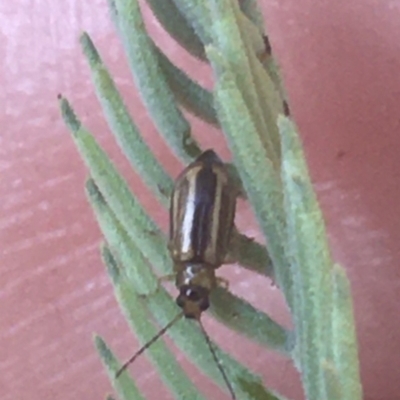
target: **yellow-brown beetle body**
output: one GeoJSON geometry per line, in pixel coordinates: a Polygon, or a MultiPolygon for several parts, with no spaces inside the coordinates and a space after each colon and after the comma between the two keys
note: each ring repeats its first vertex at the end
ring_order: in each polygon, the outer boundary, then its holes
{"type": "Polygon", "coordinates": [[[169,247],[176,274],[176,285],[180,292],[176,303],[183,309],[184,315],[188,318],[199,318],[201,313],[209,307],[209,293],[216,285],[215,269],[219,267],[223,262],[227,253],[234,221],[236,201],[236,193],[226,168],[224,164],[213,150],[206,150],[180,174],[176,181],[171,198],[170,213],[170,238],[169,247]]]}

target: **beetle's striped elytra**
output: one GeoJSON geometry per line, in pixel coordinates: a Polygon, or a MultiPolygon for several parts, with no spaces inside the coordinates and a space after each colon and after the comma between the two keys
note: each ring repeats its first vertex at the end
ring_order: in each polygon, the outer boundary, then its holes
{"type": "Polygon", "coordinates": [[[170,236],[169,247],[176,274],[176,285],[180,292],[177,301],[184,311],[186,318],[198,318],[203,310],[208,308],[208,294],[216,285],[215,269],[222,265],[227,253],[233,227],[236,202],[236,192],[224,164],[213,150],[208,150],[203,153],[178,176],[171,198],[170,213],[170,236]],[[198,303],[197,311],[194,303],[198,303]]]}

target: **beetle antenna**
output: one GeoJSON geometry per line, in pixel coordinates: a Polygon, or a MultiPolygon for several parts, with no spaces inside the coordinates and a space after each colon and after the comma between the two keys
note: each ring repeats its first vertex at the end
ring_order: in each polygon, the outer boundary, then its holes
{"type": "Polygon", "coordinates": [[[138,356],[139,356],[155,342],[173,325],[183,316],[183,312],[181,312],[175,317],[164,327],[152,338],[146,343],[127,361],[126,361],[116,373],[115,377],[116,379],[126,370],[129,365],[135,361],[138,356]]]}
{"type": "Polygon", "coordinates": [[[227,387],[231,395],[232,399],[232,400],[236,400],[236,396],[232,386],[219,359],[212,344],[211,340],[204,327],[200,319],[198,319],[198,322],[204,335],[209,348],[217,367],[220,372],[227,387]]]}

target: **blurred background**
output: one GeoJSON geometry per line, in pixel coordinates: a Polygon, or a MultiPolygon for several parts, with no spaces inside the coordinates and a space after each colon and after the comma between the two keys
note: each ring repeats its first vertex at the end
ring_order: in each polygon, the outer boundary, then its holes
{"type": "MultiPolygon", "coordinates": [[[[70,99],[82,120],[106,149],[133,187],[135,193],[164,229],[167,225],[167,213],[150,194],[131,170],[114,143],[102,115],[78,41],[79,34],[84,30],[91,35],[116,81],[141,131],[170,173],[176,177],[182,167],[159,137],[137,95],[119,42],[109,18],[106,0],[65,0],[61,2],[25,1],[0,3],[0,270],[0,391],[2,400],[102,398],[112,390],[92,345],[92,332],[102,334],[122,359],[128,358],[138,345],[130,333],[116,304],[98,252],[101,237],[84,195],[85,168],[59,115],[57,96],[60,92],[70,99]]],[[[400,283],[400,184],[400,112],[400,3],[369,0],[328,1],[296,0],[267,0],[262,2],[272,46],[281,65],[293,115],[301,133],[313,180],[325,215],[334,258],[345,267],[352,283],[359,341],[362,378],[366,400],[396,400],[400,391],[400,321],[399,317],[400,283]]],[[[206,318],[206,326],[215,340],[260,375],[266,384],[292,399],[302,399],[298,377],[289,361],[249,342],[206,318]]],[[[231,282],[231,289],[284,323],[288,322],[286,309],[279,291],[266,280],[261,280],[233,266],[221,268],[231,282]]],[[[208,67],[197,62],[168,37],[145,5],[143,9],[151,34],[173,60],[201,83],[211,88],[212,78],[208,67]]],[[[170,398],[149,363],[143,357],[130,370],[149,399],[170,398]]],[[[220,133],[189,116],[196,136],[204,147],[214,147],[225,159],[230,157],[220,133]]],[[[208,398],[223,398],[222,393],[180,355],[179,359],[208,398]]],[[[237,222],[247,235],[257,236],[256,224],[249,222],[250,209],[242,204],[237,222]]]]}

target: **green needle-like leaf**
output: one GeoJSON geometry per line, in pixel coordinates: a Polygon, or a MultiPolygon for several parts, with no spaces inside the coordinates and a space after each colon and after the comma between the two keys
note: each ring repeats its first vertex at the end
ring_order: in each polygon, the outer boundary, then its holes
{"type": "Polygon", "coordinates": [[[228,327],[243,334],[249,338],[269,348],[280,352],[284,354],[288,354],[290,350],[290,334],[272,319],[265,314],[256,310],[248,302],[238,298],[223,288],[217,288],[211,295],[211,310],[212,314],[224,323],[228,327]]]}
{"type": "Polygon", "coordinates": [[[159,66],[157,53],[145,29],[137,0],[115,0],[115,7],[117,15],[119,31],[128,56],[129,64],[135,80],[136,85],[149,112],[159,131],[178,157],[186,163],[192,161],[194,157],[200,154],[200,149],[190,134],[190,126],[177,106],[173,95],[159,66]]]}
{"type": "Polygon", "coordinates": [[[294,319],[298,341],[298,356],[301,367],[306,394],[309,400],[333,399],[330,392],[336,386],[330,384],[326,378],[332,373],[325,374],[323,366],[333,362],[332,343],[332,309],[333,297],[331,276],[332,262],[325,234],[324,222],[309,178],[300,143],[292,123],[287,119],[282,117],[279,121],[279,125],[282,141],[282,178],[285,194],[285,208],[287,216],[287,234],[294,278],[293,283],[293,290],[295,294],[296,304],[294,310],[294,319]]]}
{"type": "Polygon", "coordinates": [[[61,108],[64,119],[72,131],[75,143],[92,176],[100,190],[106,201],[110,206],[118,219],[122,223],[129,234],[139,245],[142,251],[151,262],[155,264],[168,266],[170,272],[172,269],[171,259],[165,246],[165,238],[156,224],[145,212],[143,208],[138,201],[132,194],[126,182],[118,173],[116,169],[105,153],[90,134],[84,129],[74,115],[69,105],[65,99],[61,99],[61,108]]]}
{"type": "MultiPolygon", "coordinates": [[[[332,277],[339,277],[340,275],[333,275],[333,265],[325,233],[325,226],[321,212],[309,178],[300,142],[293,124],[287,119],[282,117],[278,122],[282,140],[282,179],[285,191],[285,207],[287,218],[287,232],[294,279],[293,290],[295,298],[294,319],[298,341],[296,351],[301,370],[306,395],[309,400],[326,399],[334,399],[343,389],[342,382],[347,382],[346,394],[340,394],[341,400],[354,393],[360,396],[360,392],[348,390],[349,388],[360,389],[354,383],[358,378],[357,361],[351,358],[356,354],[353,325],[351,315],[351,308],[347,302],[343,310],[348,310],[346,317],[350,317],[347,323],[350,333],[350,346],[343,349],[343,331],[334,324],[342,318],[335,318],[335,310],[340,310],[341,296],[335,296],[342,281],[334,291],[332,277]],[[344,368],[341,356],[335,359],[335,355],[351,349],[350,353],[346,353],[346,363],[349,363],[350,379],[345,375],[349,372],[344,368]]],[[[351,397],[355,399],[362,397],[351,397]]]]}
{"type": "Polygon", "coordinates": [[[176,5],[173,0],[165,0],[161,1],[157,0],[146,0],[150,6],[154,14],[169,34],[174,38],[189,52],[196,57],[202,60],[206,60],[203,44],[193,29],[181,13],[179,9],[176,5]]]}
{"type": "Polygon", "coordinates": [[[116,373],[120,367],[120,365],[116,358],[101,337],[97,336],[95,338],[95,345],[102,361],[107,371],[109,377],[111,381],[121,400],[146,400],[140,393],[138,389],[132,379],[126,374],[116,381],[115,376],[116,373]]]}
{"type": "Polygon", "coordinates": [[[219,124],[213,104],[213,97],[211,92],[207,90],[191,79],[188,75],[173,64],[164,54],[159,48],[156,48],[157,53],[161,69],[162,69],[169,84],[177,100],[189,111],[203,120],[215,126],[219,126],[219,124]]]}
{"type": "MultiPolygon", "coordinates": [[[[151,43],[158,57],[159,65],[163,72],[166,80],[176,99],[185,109],[207,122],[216,126],[220,126],[219,125],[213,105],[213,101],[212,94],[193,80],[182,70],[173,64],[169,59],[157,46],[149,36],[148,39],[151,43]]],[[[119,32],[119,22],[114,0],[108,0],[112,18],[117,29],[119,32]]],[[[163,9],[168,7],[169,0],[168,0],[160,6],[163,9]]],[[[153,0],[147,0],[157,6],[160,2],[153,0]]],[[[179,32],[183,32],[173,23],[172,24],[179,32]]],[[[201,51],[204,56],[204,47],[202,44],[201,51]]],[[[197,54],[197,50],[193,51],[197,54]]]]}
{"type": "Polygon", "coordinates": [[[200,39],[204,45],[211,44],[212,36],[210,32],[211,20],[211,12],[209,8],[208,3],[203,1],[181,0],[173,0],[179,10],[193,28],[200,39]]]}
{"type": "Polygon", "coordinates": [[[220,54],[213,47],[208,47],[207,52],[214,66],[217,76],[217,81],[215,89],[215,95],[218,114],[243,183],[257,218],[259,225],[267,239],[269,253],[273,262],[276,281],[284,292],[288,304],[291,308],[293,303],[292,295],[290,270],[285,253],[284,245],[285,219],[280,179],[267,155],[255,128],[252,117],[236,83],[234,76],[220,54]]]}
{"type": "Polygon", "coordinates": [[[169,195],[173,184],[172,180],[155,157],[148,146],[143,140],[136,126],[132,120],[126,107],[109,73],[103,63],[89,36],[85,32],[81,37],[81,43],[91,69],[92,79],[109,125],[118,143],[130,162],[132,166],[142,178],[146,185],[154,192],[164,205],[169,204],[169,195]]]}
{"type": "MultiPolygon", "coordinates": [[[[279,156],[280,152],[278,140],[279,137],[276,122],[273,117],[278,115],[277,111],[278,99],[267,101],[262,97],[261,89],[264,92],[265,85],[269,82],[269,87],[266,91],[270,97],[275,91],[273,85],[265,71],[259,62],[254,60],[255,54],[253,46],[249,46],[246,35],[241,33],[239,19],[235,13],[235,8],[233,4],[230,0],[211,0],[213,19],[213,23],[212,27],[214,36],[213,45],[224,57],[242,97],[243,97],[251,116],[255,130],[260,139],[260,143],[263,147],[266,154],[272,162],[275,169],[278,170],[279,166],[279,156]],[[271,114],[271,109],[275,109],[273,114],[271,114]]],[[[215,60],[212,61],[215,69],[215,60]]]]}
{"type": "Polygon", "coordinates": [[[338,384],[341,388],[340,393],[340,399],[347,400],[359,400],[363,398],[359,367],[357,341],[354,323],[352,299],[351,297],[350,284],[343,269],[338,265],[334,265],[332,270],[333,288],[333,317],[332,338],[333,356],[338,384]]]}
{"type": "Polygon", "coordinates": [[[249,18],[249,20],[253,22],[255,26],[259,29],[260,33],[264,34],[265,32],[265,25],[262,13],[258,5],[258,4],[257,0],[241,0],[239,3],[241,11],[249,18]]]}

